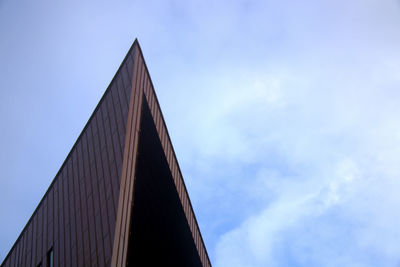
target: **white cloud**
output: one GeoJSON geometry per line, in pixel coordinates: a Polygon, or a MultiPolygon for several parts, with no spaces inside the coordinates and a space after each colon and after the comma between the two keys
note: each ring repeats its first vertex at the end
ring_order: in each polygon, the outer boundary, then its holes
{"type": "MultiPolygon", "coordinates": [[[[214,266],[393,266],[399,263],[400,215],[396,212],[400,204],[398,193],[400,172],[400,90],[400,34],[399,1],[288,1],[193,1],[182,4],[177,1],[152,1],[144,6],[132,3],[112,7],[121,12],[109,12],[109,7],[88,5],[77,13],[66,12],[60,22],[74,22],[85,27],[70,28],[63,24],[58,40],[73,41],[73,48],[81,37],[104,30],[104,15],[119,14],[106,20],[109,27],[104,39],[95,39],[97,44],[106,44],[105,40],[115,40],[133,29],[139,37],[187,184],[214,266]],[[85,11],[89,8],[96,16],[87,20],[85,11]],[[65,39],[63,33],[67,29],[74,34],[65,39]]],[[[46,36],[48,40],[54,40],[53,29],[46,36]]],[[[50,25],[48,17],[39,26],[50,25]]],[[[9,62],[24,62],[13,58],[9,62]]],[[[36,45],[42,51],[41,43],[36,45]]]]}
{"type": "MultiPolygon", "coordinates": [[[[400,97],[398,72],[400,55],[397,48],[400,43],[396,33],[400,22],[396,17],[399,10],[396,4],[390,1],[380,2],[375,1],[346,3],[333,1],[328,3],[314,3],[302,7],[278,5],[284,16],[278,19],[261,18],[264,9],[253,14],[255,18],[273,24],[275,29],[284,28],[284,37],[272,44],[257,39],[255,46],[263,44],[277,55],[260,57],[267,61],[245,62],[239,67],[230,65],[216,72],[204,73],[205,84],[194,85],[193,91],[202,91],[197,97],[198,107],[192,106],[187,116],[191,118],[188,128],[196,132],[186,144],[191,143],[192,156],[185,158],[185,166],[191,180],[195,201],[210,210],[204,218],[211,221],[208,231],[216,233],[210,243],[215,244],[214,266],[389,266],[400,263],[400,250],[397,243],[400,233],[398,229],[399,217],[395,212],[400,201],[396,192],[400,185],[399,132],[400,97]]],[[[265,27],[259,34],[269,35],[271,28],[265,27]]]]}

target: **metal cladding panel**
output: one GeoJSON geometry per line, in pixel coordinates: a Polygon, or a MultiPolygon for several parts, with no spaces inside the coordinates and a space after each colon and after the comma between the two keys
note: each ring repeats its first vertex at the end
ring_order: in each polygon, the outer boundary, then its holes
{"type": "Polygon", "coordinates": [[[134,50],[132,46],[107,89],[50,186],[3,262],[0,266],[37,266],[41,263],[45,267],[47,254],[51,248],[54,252],[54,266],[110,266],[119,193],[124,143],[128,116],[128,106],[132,85],[134,58],[134,50]]]}
{"type": "MultiPolygon", "coordinates": [[[[201,233],[193,210],[183,178],[177,159],[166,125],[159,103],[156,96],[155,91],[146,65],[145,68],[146,72],[143,74],[145,79],[149,85],[149,89],[145,91],[145,97],[150,106],[150,110],[157,129],[166,158],[179,196],[191,231],[192,235],[203,266],[211,266],[211,265],[201,233]]],[[[143,57],[141,51],[136,53],[142,57],[143,57]]]]}
{"type": "Polygon", "coordinates": [[[126,258],[128,242],[129,222],[133,191],[133,181],[138,144],[140,115],[142,100],[141,79],[137,78],[142,71],[142,64],[138,63],[139,58],[137,52],[137,45],[134,45],[135,52],[134,53],[133,76],[132,87],[130,95],[128,119],[124,146],[124,153],[121,178],[117,216],[113,248],[112,260],[111,265],[114,266],[123,266],[126,258]]]}

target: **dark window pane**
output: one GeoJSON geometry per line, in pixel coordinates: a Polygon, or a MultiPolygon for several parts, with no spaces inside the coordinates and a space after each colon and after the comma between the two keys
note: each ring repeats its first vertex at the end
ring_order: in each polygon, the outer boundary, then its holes
{"type": "Polygon", "coordinates": [[[53,248],[52,248],[48,251],[47,256],[47,267],[51,267],[55,266],[53,264],[53,260],[54,256],[53,255],[53,248]]]}

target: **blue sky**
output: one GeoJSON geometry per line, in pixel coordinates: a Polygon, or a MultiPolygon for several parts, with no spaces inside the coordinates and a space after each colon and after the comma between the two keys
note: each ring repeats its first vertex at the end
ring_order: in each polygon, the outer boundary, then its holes
{"type": "Polygon", "coordinates": [[[0,147],[0,219],[0,259],[4,258],[48,187],[114,74],[134,39],[138,36],[155,87],[212,263],[217,266],[398,266],[400,262],[400,194],[400,2],[394,0],[256,1],[23,1],[0,0],[0,147]]]}

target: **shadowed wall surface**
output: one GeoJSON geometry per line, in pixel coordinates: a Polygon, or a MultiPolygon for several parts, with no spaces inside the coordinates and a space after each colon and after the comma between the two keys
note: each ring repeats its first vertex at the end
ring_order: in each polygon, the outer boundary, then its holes
{"type": "Polygon", "coordinates": [[[139,140],[139,145],[136,177],[135,179],[134,202],[131,221],[132,223],[129,244],[128,266],[190,266],[194,267],[202,265],[191,235],[189,226],[188,224],[168,167],[155,126],[152,120],[148,105],[144,102],[142,111],[141,130],[139,140]]]}

